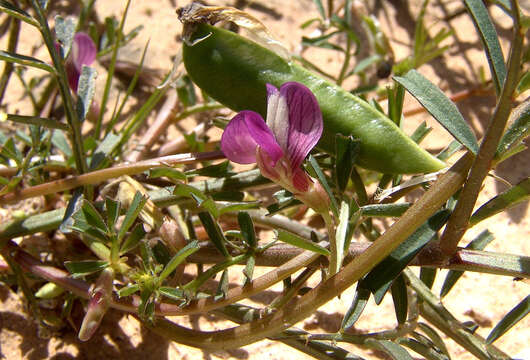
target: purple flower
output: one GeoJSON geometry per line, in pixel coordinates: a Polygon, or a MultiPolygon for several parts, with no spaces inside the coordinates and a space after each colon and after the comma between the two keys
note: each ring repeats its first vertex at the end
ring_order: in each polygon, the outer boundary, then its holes
{"type": "Polygon", "coordinates": [[[228,124],[221,139],[221,149],[227,158],[234,162],[242,164],[257,163],[263,175],[290,191],[299,199],[317,211],[328,211],[329,198],[318,182],[313,180],[301,167],[302,162],[321,137],[323,129],[322,115],[316,98],[308,88],[298,82],[289,82],[282,85],[279,91],[274,85],[267,84],[267,118],[265,122],[258,113],[251,111],[243,111],[237,114],[228,124]]]}
{"type": "Polygon", "coordinates": [[[97,53],[96,46],[90,36],[83,32],[79,32],[74,35],[71,51],[65,62],[66,71],[70,88],[75,92],[77,92],[79,77],[80,77],[83,65],[90,66],[95,61],[97,53]]]}

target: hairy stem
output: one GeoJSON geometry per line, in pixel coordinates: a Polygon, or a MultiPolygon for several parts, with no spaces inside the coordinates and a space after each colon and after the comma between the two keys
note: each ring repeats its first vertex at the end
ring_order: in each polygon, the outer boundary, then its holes
{"type": "Polygon", "coordinates": [[[489,171],[500,140],[504,132],[505,127],[511,111],[512,106],[511,102],[513,93],[517,86],[520,69],[524,35],[520,26],[519,19],[519,9],[516,1],[512,1],[513,16],[514,22],[514,36],[511,47],[506,78],[499,100],[473,165],[471,169],[469,177],[461,193],[457,204],[446,226],[440,241],[440,246],[443,252],[448,256],[452,255],[456,250],[459,242],[468,228],[468,222],[474,207],[483,182],[489,171]]]}
{"type": "Polygon", "coordinates": [[[151,159],[131,164],[123,164],[112,167],[83,174],[38,185],[0,196],[0,204],[5,204],[14,203],[28,198],[60,192],[76,188],[80,186],[97,184],[110,179],[114,179],[121,176],[138,174],[153,168],[173,166],[181,164],[187,164],[207,160],[211,160],[224,158],[224,156],[219,150],[214,152],[196,153],[186,153],[151,159]]]}

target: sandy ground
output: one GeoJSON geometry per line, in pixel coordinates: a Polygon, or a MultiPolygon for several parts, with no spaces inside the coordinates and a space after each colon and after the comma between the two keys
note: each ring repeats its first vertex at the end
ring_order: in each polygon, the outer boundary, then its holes
{"type": "MultiPolygon", "coordinates": [[[[304,359],[309,357],[285,345],[265,340],[237,350],[211,353],[169,342],[143,329],[135,319],[114,311],[108,313],[95,337],[86,343],[79,342],[73,329],[67,326],[62,332],[47,339],[40,338],[37,333],[37,327],[27,316],[20,294],[16,294],[6,287],[0,284],[0,355],[7,359],[189,359],[304,359]]],[[[478,334],[486,336],[503,315],[528,294],[528,285],[506,277],[466,273],[443,302],[460,321],[474,320],[480,324],[478,334]]],[[[171,65],[171,57],[177,53],[181,25],[175,17],[175,1],[163,0],[152,1],[132,2],[125,29],[129,30],[139,25],[144,25],[144,29],[135,41],[126,48],[121,55],[130,59],[138,59],[146,41],[150,39],[146,66],[167,70],[171,65]]],[[[444,56],[419,69],[424,75],[437,84],[448,94],[455,94],[475,86],[481,66],[487,73],[488,67],[468,15],[462,15],[448,23],[456,32],[458,41],[450,40],[451,48],[444,56]]],[[[247,10],[265,23],[274,34],[292,50],[296,51],[302,35],[308,35],[313,29],[302,30],[299,25],[318,14],[311,0],[289,1],[272,0],[267,2],[255,1],[266,7],[252,7],[247,10]]],[[[530,222],[527,202],[478,225],[467,233],[464,242],[469,241],[487,227],[496,237],[488,250],[519,254],[530,254],[530,222]]],[[[391,35],[392,45],[398,60],[411,51],[410,37],[414,30],[414,17],[418,10],[417,1],[410,5],[403,1],[393,1],[376,10],[376,15],[391,35]]],[[[353,289],[319,309],[317,313],[296,326],[317,331],[336,331],[352,299],[353,289]]],[[[496,343],[501,349],[518,358],[530,359],[530,319],[526,318],[496,343]]],[[[481,135],[494,105],[494,97],[476,96],[459,102],[458,107],[477,133],[481,135]]],[[[391,300],[388,295],[380,306],[369,305],[356,327],[359,331],[379,331],[395,325],[391,300]]],[[[513,184],[530,175],[530,151],[525,151],[500,165],[495,173],[513,184]]],[[[450,136],[425,113],[407,119],[405,130],[409,133],[423,120],[435,129],[423,143],[430,149],[438,149],[449,140],[450,136]]],[[[231,323],[208,316],[179,317],[178,323],[197,329],[209,330],[227,327],[231,323]]],[[[338,69],[341,59],[335,52],[314,51],[310,53],[312,60],[332,71],[338,69]]],[[[35,32],[24,26],[19,52],[45,58],[45,50],[32,48],[35,32]]],[[[96,6],[99,17],[122,13],[126,1],[99,1],[96,6]]],[[[479,205],[507,187],[503,183],[488,178],[479,199],[479,205]]],[[[499,20],[499,33],[503,41],[503,50],[507,53],[506,40],[509,36],[509,20],[498,10],[492,9],[494,17],[499,20]]],[[[20,100],[22,92],[13,91],[8,95],[9,110],[24,113],[24,102],[20,100]]],[[[448,24],[436,21],[445,16],[437,1],[434,5],[427,22],[434,25],[433,30],[448,24]]],[[[446,340],[453,359],[470,359],[474,358],[450,340],[446,340]]],[[[270,301],[279,288],[274,289],[255,299],[253,304],[262,305],[270,301]]],[[[344,345],[356,354],[369,358],[381,358],[379,354],[344,345]]],[[[68,14],[71,9],[62,0],[56,9],[62,14],[68,14]]],[[[419,106],[412,98],[407,98],[405,110],[419,106]]],[[[80,308],[74,315],[74,323],[79,326],[82,315],[80,308]]],[[[449,12],[460,6],[459,2],[446,2],[449,12]]],[[[441,271],[434,287],[439,289],[445,273],[441,271]]],[[[233,272],[231,281],[238,282],[241,278],[233,272]]],[[[102,85],[106,79],[101,75],[97,82],[102,85]]],[[[228,1],[220,1],[215,4],[233,4],[228,1]]],[[[5,49],[5,37],[1,45],[5,49]]]]}

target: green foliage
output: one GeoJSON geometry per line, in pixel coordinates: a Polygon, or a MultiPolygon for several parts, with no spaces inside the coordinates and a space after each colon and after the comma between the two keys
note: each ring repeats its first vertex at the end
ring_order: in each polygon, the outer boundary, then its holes
{"type": "MultiPolygon", "coordinates": [[[[465,201],[461,184],[483,183],[468,167],[480,167],[484,158],[493,157],[485,172],[524,149],[529,132],[529,101],[520,98],[530,86],[530,78],[521,65],[530,53],[517,45],[529,19],[512,8],[517,2],[495,1],[513,19],[514,35],[506,61],[495,29],[497,23],[481,0],[466,0],[458,13],[468,11],[484,48],[497,98],[490,122],[509,120],[498,143],[482,146],[453,101],[436,85],[415,69],[446,53],[450,37],[459,33],[446,19],[431,23],[432,2],[425,0],[415,17],[410,53],[395,64],[393,51],[394,37],[357,3],[313,0],[315,16],[301,25],[306,34],[300,41],[303,50],[289,61],[266,49],[218,27],[193,25],[210,34],[195,45],[185,44],[183,60],[175,54],[175,67],[157,88],[151,87],[162,75],[144,66],[149,44],[145,45],[138,63],[124,64],[122,50],[142,29],[142,25],[125,34],[127,12],[134,2],[127,1],[121,18],[110,16],[99,22],[95,0],[82,2],[78,18],[60,12],[51,33],[46,1],[30,0],[26,7],[0,0],[0,11],[10,17],[8,46],[0,51],[5,68],[0,78],[0,94],[15,88],[9,75],[12,71],[23,90],[21,114],[8,107],[0,116],[0,150],[0,205],[17,204],[13,219],[0,225],[0,249],[13,274],[1,278],[20,287],[38,321],[41,299],[53,299],[61,315],[58,323],[66,323],[77,297],[92,298],[102,273],[117,273],[101,301],[120,311],[136,312],[144,325],[173,341],[216,351],[271,337],[318,359],[361,359],[338,345],[343,342],[378,351],[393,359],[412,359],[410,351],[426,359],[449,359],[452,354],[444,342],[448,336],[478,358],[508,358],[492,344],[528,315],[530,298],[526,297],[502,318],[484,341],[445,308],[441,298],[455,296],[451,289],[466,270],[528,279],[529,256],[484,251],[494,236],[486,229],[464,248],[445,254],[440,230],[465,201]],[[299,194],[279,188],[256,170],[244,171],[223,159],[213,136],[185,132],[179,121],[194,117],[206,126],[226,127],[228,113],[209,86],[225,86],[237,95],[237,109],[263,110],[266,89],[255,84],[291,81],[305,82],[315,92],[325,118],[324,137],[303,166],[330,198],[330,207],[317,215],[298,199],[299,194]],[[104,88],[97,88],[95,68],[83,66],[76,95],[69,89],[65,67],[76,31],[86,31],[96,43],[99,61],[107,54],[104,88]],[[410,128],[404,107],[406,90],[456,139],[442,146],[435,158],[415,145],[428,142],[432,128],[423,121],[408,137],[400,128],[410,128]],[[306,331],[289,328],[338,295],[351,304],[337,332],[306,331]],[[354,327],[370,303],[371,294],[378,305],[390,289],[397,325],[378,332],[358,332],[354,327]],[[208,332],[176,326],[164,316],[211,313],[239,323],[251,322],[233,330],[208,332]],[[404,168],[439,170],[459,151],[472,152],[475,164],[454,166],[429,184],[420,177],[414,197],[397,202],[409,189],[404,168]],[[208,68],[200,87],[190,61],[205,60],[185,52],[210,46],[215,37],[225,41],[213,64],[240,64],[234,69],[208,68]],[[20,22],[37,30],[52,60],[46,62],[17,50],[20,22]],[[183,154],[154,159],[170,125],[181,131],[183,154]],[[239,303],[283,281],[284,288],[268,306],[254,309],[239,303]],[[44,242],[37,248],[24,237],[41,232],[51,238],[57,229],[66,235],[66,246],[60,251],[44,242]],[[305,56],[311,47],[341,61],[338,68],[318,67],[305,56]],[[432,289],[439,269],[448,268],[439,296],[432,289]],[[45,206],[36,210],[22,206],[22,200],[39,197],[45,206]],[[391,186],[401,189],[377,202],[378,192],[391,186]],[[120,182],[135,183],[135,190],[124,198],[120,182]],[[343,291],[357,282],[353,299],[347,298],[343,291]],[[130,81],[125,86],[117,85],[117,75],[130,81]],[[410,269],[417,265],[421,268],[419,279],[410,269]],[[345,87],[355,83],[356,98],[345,87]],[[304,67],[325,76],[325,80],[307,71],[304,67]],[[379,80],[395,75],[391,84],[379,80]],[[183,61],[189,75],[180,71],[183,61]],[[165,120],[166,104],[172,107],[165,120]],[[188,270],[196,263],[198,272],[188,270]]],[[[468,228],[529,198],[528,177],[478,207],[474,214],[463,219],[468,228]]],[[[251,35],[259,38],[264,33],[249,28],[251,35]]],[[[479,86],[487,87],[488,79],[481,79],[479,86]]],[[[241,25],[254,20],[243,16],[241,25]]]]}

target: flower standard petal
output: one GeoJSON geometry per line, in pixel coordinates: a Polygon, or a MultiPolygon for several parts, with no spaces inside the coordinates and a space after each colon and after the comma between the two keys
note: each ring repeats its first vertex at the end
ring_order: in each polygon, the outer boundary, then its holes
{"type": "Polygon", "coordinates": [[[92,39],[87,34],[82,32],[79,32],[74,35],[74,38],[72,48],[72,60],[74,65],[79,72],[81,72],[83,64],[89,66],[95,61],[97,53],[96,47],[92,39]]]}
{"type": "Polygon", "coordinates": [[[69,83],[72,90],[77,91],[78,83],[82,68],[83,65],[89,66],[96,60],[97,50],[95,45],[91,38],[86,33],[78,32],[74,36],[71,53],[65,64],[69,83]]]}
{"type": "Polygon", "coordinates": [[[298,168],[311,150],[317,143],[322,135],[323,127],[322,115],[316,98],[310,90],[305,86],[299,83],[293,82],[289,82],[282,85],[280,90],[281,97],[285,98],[288,107],[289,121],[287,155],[291,163],[292,168],[298,168]]]}

